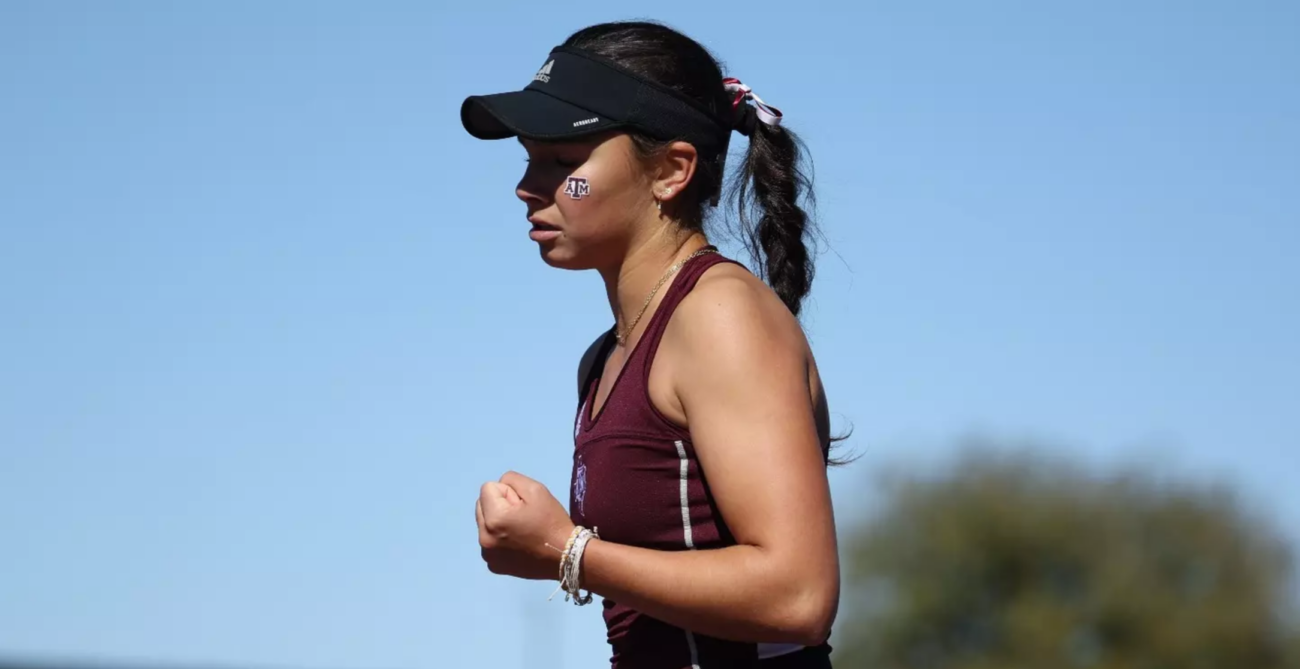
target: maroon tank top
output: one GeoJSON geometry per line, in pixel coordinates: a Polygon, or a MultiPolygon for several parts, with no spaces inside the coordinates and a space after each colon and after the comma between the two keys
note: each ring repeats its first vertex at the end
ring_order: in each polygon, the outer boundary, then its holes
{"type": "MultiPolygon", "coordinates": [[[[598,373],[588,380],[575,423],[575,441],[569,510],[573,523],[597,529],[602,540],[663,551],[721,548],[736,544],[713,500],[706,477],[695,454],[689,432],[672,423],[653,406],[648,393],[648,382],[653,359],[673,312],[707,269],[730,260],[714,252],[693,258],[680,269],[616,379],[602,407],[594,413],[592,405],[601,379],[598,373]]],[[[778,644],[737,643],[697,634],[670,625],[606,598],[603,604],[608,640],[612,647],[612,666],[618,669],[703,669],[759,666],[759,658],[780,656],[784,660],[794,660],[800,647],[778,644]]],[[[820,648],[820,661],[824,663],[826,648],[820,648]]],[[[815,666],[792,663],[787,666],[815,666]]]]}

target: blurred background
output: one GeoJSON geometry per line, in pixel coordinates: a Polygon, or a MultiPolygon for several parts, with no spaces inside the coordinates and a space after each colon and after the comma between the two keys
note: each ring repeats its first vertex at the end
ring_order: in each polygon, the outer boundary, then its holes
{"type": "Polygon", "coordinates": [[[568,484],[576,360],[612,318],[596,275],[553,271],[539,261],[513,187],[524,166],[517,144],[471,140],[457,120],[464,96],[523,88],[552,46],[589,23],[649,16],[701,40],[805,137],[814,161],[823,238],[806,324],[852,464],[831,472],[845,568],[844,605],[832,639],[839,668],[1268,668],[1300,666],[1293,550],[1300,537],[1300,308],[1300,4],[1278,1],[815,3],[557,3],[0,1],[0,667],[101,666],[215,669],[362,669],[464,666],[605,667],[609,655],[598,610],[545,601],[553,586],[493,577],[480,562],[471,507],[481,483],[514,468],[562,492],[568,484]]]}

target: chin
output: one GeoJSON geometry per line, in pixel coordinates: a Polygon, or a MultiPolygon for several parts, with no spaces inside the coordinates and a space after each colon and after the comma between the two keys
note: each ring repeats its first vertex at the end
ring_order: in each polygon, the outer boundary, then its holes
{"type": "Polygon", "coordinates": [[[539,253],[542,259],[548,266],[559,269],[572,270],[582,270],[593,269],[595,266],[571,248],[567,248],[563,245],[549,244],[539,244],[539,253]]]}

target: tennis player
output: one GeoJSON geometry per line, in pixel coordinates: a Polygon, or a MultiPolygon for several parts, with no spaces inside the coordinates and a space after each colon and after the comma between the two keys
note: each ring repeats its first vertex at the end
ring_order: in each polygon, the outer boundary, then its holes
{"type": "Polygon", "coordinates": [[[829,668],[829,638],[839,601],[839,565],[827,471],[830,439],[827,403],[812,352],[797,318],[815,272],[807,246],[812,224],[799,203],[810,187],[801,168],[801,145],[781,114],[736,78],[725,78],[716,59],[696,41],[657,23],[598,24],[578,31],[548,54],[524,90],[467,98],[460,113],[467,132],[481,139],[518,138],[529,160],[515,194],[526,206],[530,237],[549,266],[572,270],[596,269],[604,281],[614,325],[591,345],[580,363],[572,477],[567,510],[543,485],[514,471],[483,485],[476,510],[482,554],[491,572],[522,578],[557,580],[567,599],[583,605],[599,594],[617,669],[829,668]],[[757,276],[710,245],[705,224],[724,186],[729,142],[734,132],[748,137],[747,154],[733,171],[745,237],[754,251],[757,276]]]}

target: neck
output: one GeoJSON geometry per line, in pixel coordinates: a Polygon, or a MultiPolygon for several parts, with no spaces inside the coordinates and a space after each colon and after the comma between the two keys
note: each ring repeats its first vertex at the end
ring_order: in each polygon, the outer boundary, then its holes
{"type": "Polygon", "coordinates": [[[601,271],[612,312],[616,322],[616,331],[625,333],[628,345],[643,331],[652,313],[663,296],[672,279],[664,283],[646,308],[645,313],[630,333],[625,330],[636,318],[649,293],[671,267],[707,245],[708,241],[703,234],[696,232],[684,232],[674,235],[666,233],[632,244],[620,265],[601,271]]]}

